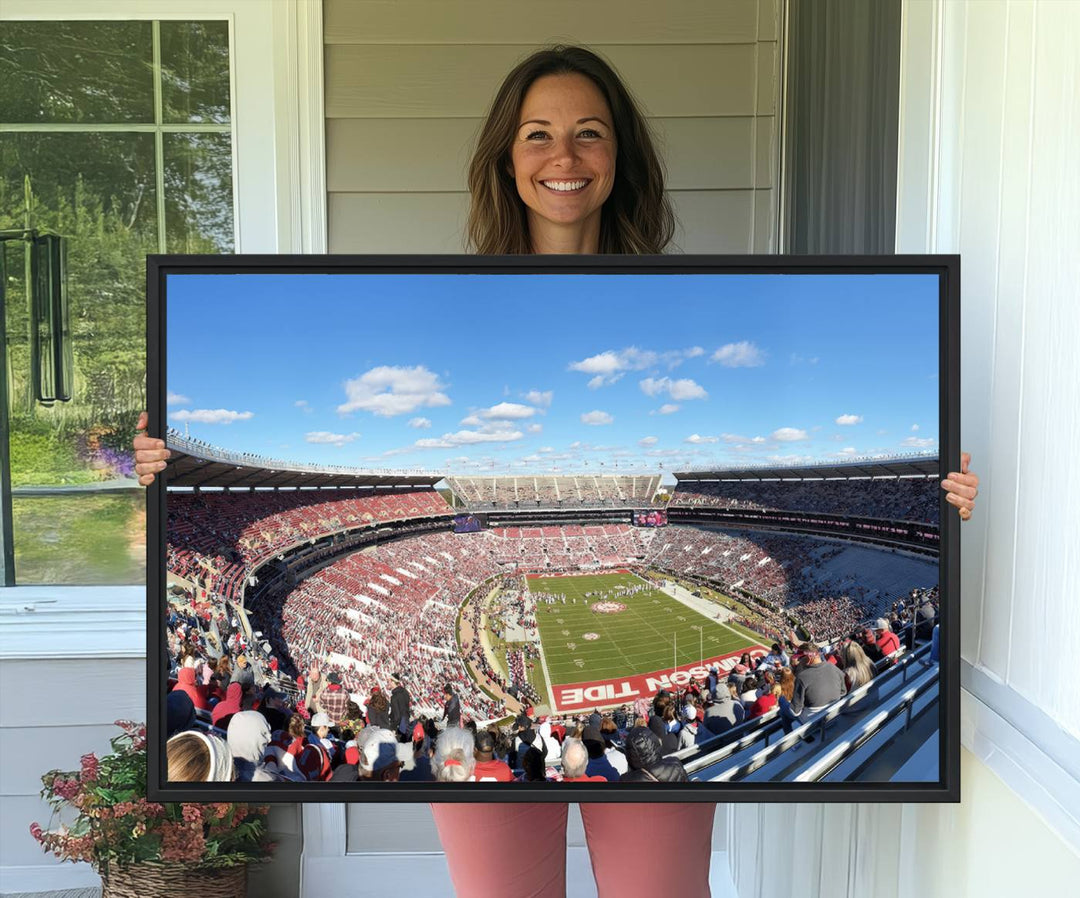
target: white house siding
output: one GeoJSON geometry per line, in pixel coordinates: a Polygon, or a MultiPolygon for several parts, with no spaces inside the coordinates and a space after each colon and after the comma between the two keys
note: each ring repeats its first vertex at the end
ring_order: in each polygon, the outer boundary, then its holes
{"type": "Polygon", "coordinates": [[[661,4],[640,0],[544,3],[541,16],[535,3],[486,0],[465,4],[431,0],[327,0],[324,6],[328,217],[329,251],[338,253],[463,252],[466,208],[465,172],[477,132],[497,85],[513,65],[537,47],[558,42],[587,44],[606,56],[622,74],[647,111],[668,169],[668,184],[679,222],[674,249],[684,252],[770,252],[776,250],[779,80],[779,0],[661,4]],[[569,29],[548,32],[538,20],[569,29]]]}
{"type": "Polygon", "coordinates": [[[1080,317],[1078,236],[1080,232],[1080,148],[1080,5],[1070,0],[1037,2],[904,0],[897,217],[897,251],[959,253],[962,258],[962,442],[984,484],[974,517],[962,529],[962,653],[966,688],[961,707],[962,801],[959,805],[733,807],[728,842],[738,891],[743,898],[786,897],[797,880],[807,897],[872,895],[883,897],[1075,893],[1080,871],[1080,728],[1073,647],[1080,641],[1080,479],[1071,458],[1080,436],[1080,317]],[[777,831],[789,833],[792,850],[773,851],[777,831]]]}

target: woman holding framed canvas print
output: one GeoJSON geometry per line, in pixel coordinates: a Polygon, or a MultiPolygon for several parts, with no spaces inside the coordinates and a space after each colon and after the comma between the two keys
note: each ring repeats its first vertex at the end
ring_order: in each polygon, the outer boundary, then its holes
{"type": "MultiPolygon", "coordinates": [[[[643,114],[613,69],[593,52],[579,47],[559,47],[536,52],[513,69],[499,88],[481,132],[467,177],[471,198],[467,232],[472,249],[483,254],[657,254],[665,251],[674,233],[674,218],[664,190],[663,172],[643,114]]],[[[441,803],[432,807],[457,894],[464,896],[508,894],[550,897],[565,895],[567,803],[441,803]],[[527,852],[491,850],[509,833],[527,833],[527,852]]],[[[662,894],[676,881],[680,897],[707,896],[715,804],[708,801],[676,804],[582,804],[581,812],[600,898],[622,894],[662,894]],[[634,889],[625,890],[629,874],[634,889]]],[[[970,515],[979,482],[964,454],[961,472],[950,473],[942,485],[965,521],[970,515]]],[[[134,441],[139,482],[146,486],[165,465],[168,452],[163,441],[140,434],[134,441]]],[[[148,422],[144,413],[138,424],[141,432],[148,422]]]]}

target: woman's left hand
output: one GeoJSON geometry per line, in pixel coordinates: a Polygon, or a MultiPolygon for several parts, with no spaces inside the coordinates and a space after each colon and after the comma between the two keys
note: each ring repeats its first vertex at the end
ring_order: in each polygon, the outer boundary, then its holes
{"type": "Polygon", "coordinates": [[[961,472],[950,472],[941,483],[941,487],[947,491],[946,500],[958,508],[961,519],[966,521],[970,519],[974,505],[974,501],[978,493],[979,478],[976,474],[969,472],[970,458],[970,453],[961,453],[961,472]]]}

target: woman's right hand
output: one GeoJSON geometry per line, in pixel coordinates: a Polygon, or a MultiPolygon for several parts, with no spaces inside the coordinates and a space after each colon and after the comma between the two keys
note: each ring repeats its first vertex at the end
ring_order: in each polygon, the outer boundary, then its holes
{"type": "Polygon", "coordinates": [[[140,485],[147,486],[154,482],[155,475],[166,468],[166,460],[171,456],[163,440],[149,437],[145,432],[148,425],[148,414],[144,410],[140,414],[136,427],[137,433],[133,441],[133,446],[135,458],[135,469],[140,485]]]}

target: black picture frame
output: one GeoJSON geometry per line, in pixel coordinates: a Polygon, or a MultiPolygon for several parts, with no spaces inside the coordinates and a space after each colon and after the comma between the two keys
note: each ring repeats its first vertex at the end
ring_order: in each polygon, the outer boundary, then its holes
{"type": "MultiPolygon", "coordinates": [[[[958,802],[960,798],[960,519],[940,493],[940,527],[941,653],[939,689],[939,782],[894,783],[753,783],[730,785],[713,783],[615,784],[382,783],[378,784],[284,783],[167,783],[165,775],[165,740],[167,657],[163,617],[166,607],[166,490],[161,477],[147,491],[147,710],[149,750],[148,797],[154,801],[337,802],[683,802],[958,802]]],[[[960,256],[954,255],[834,256],[553,256],[490,257],[457,255],[320,255],[151,255],[147,257],[147,389],[150,436],[164,437],[166,418],[166,278],[172,274],[293,274],[298,273],[559,274],[935,274],[939,279],[939,453],[941,472],[960,469],[960,256]]]]}

